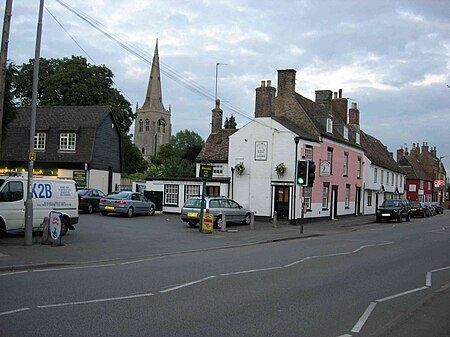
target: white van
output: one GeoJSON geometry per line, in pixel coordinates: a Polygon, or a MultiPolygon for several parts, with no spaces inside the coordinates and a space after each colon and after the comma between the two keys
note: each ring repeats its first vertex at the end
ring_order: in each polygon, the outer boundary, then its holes
{"type": "MultiPolygon", "coordinates": [[[[78,211],[78,197],[74,180],[33,177],[33,186],[32,190],[33,196],[33,228],[42,228],[43,219],[49,216],[49,212],[53,210],[63,214],[63,219],[61,225],[61,234],[65,235],[69,229],[74,229],[73,225],[79,222],[78,211]]],[[[0,236],[6,231],[25,228],[25,206],[27,198],[27,173],[16,173],[14,172],[0,177],[0,236]]]]}

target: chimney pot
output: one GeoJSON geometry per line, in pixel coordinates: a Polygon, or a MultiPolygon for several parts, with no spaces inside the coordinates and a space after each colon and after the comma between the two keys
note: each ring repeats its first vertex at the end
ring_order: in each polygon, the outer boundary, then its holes
{"type": "Polygon", "coordinates": [[[352,102],[352,107],[350,108],[354,109],[357,109],[357,103],[356,102],[352,102]]]}
{"type": "Polygon", "coordinates": [[[261,87],[265,87],[266,85],[264,80],[262,80],[261,83],[261,87]]]}
{"type": "Polygon", "coordinates": [[[267,87],[271,87],[271,80],[267,80],[267,87]]]}
{"type": "Polygon", "coordinates": [[[334,92],[334,99],[337,99],[338,95],[337,97],[337,92],[334,92]]]}
{"type": "Polygon", "coordinates": [[[342,89],[339,89],[339,98],[342,98],[342,89]]]}

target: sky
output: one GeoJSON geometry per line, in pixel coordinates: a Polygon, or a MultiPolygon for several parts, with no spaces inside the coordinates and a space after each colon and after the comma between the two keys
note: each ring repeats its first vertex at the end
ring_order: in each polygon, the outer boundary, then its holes
{"type": "MultiPolygon", "coordinates": [[[[286,1],[250,0],[237,1],[229,0],[164,0],[78,0],[62,1],[146,58],[138,57],[125,49],[55,0],[46,0],[43,21],[41,57],[56,58],[85,56],[91,64],[106,65],[114,74],[115,85],[134,106],[143,104],[150,72],[150,62],[158,39],[164,107],[171,107],[173,134],[186,129],[196,132],[206,139],[210,133],[211,111],[214,107],[217,68],[217,90],[225,117],[235,115],[239,128],[252,121],[255,107],[255,90],[263,80],[270,80],[275,88],[279,69],[296,69],[296,92],[310,99],[315,100],[315,90],[343,91],[343,96],[358,104],[361,128],[384,143],[393,154],[402,146],[411,149],[413,143],[427,142],[430,147],[436,146],[438,156],[449,156],[441,159],[449,172],[450,165],[450,0],[369,1],[297,0],[286,1]]],[[[20,65],[34,58],[39,1],[13,0],[8,60],[20,65]]],[[[4,13],[4,0],[0,9],[4,13]]]]}

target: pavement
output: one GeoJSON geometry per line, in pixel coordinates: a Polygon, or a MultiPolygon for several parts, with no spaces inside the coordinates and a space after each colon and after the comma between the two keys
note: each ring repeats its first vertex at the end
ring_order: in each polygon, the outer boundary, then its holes
{"type": "MultiPolygon", "coordinates": [[[[112,247],[100,237],[84,236],[81,226],[79,231],[71,232],[63,238],[64,247],[55,247],[41,244],[43,236],[34,234],[32,246],[24,246],[24,240],[23,233],[0,238],[0,273],[28,269],[32,269],[103,262],[107,261],[145,257],[179,254],[187,252],[206,251],[214,249],[225,249],[248,245],[253,245],[286,240],[298,240],[314,237],[339,234],[364,228],[366,226],[377,225],[373,216],[343,217],[334,221],[327,220],[310,223],[306,221],[303,226],[299,225],[293,225],[285,221],[278,221],[276,228],[271,222],[255,221],[254,228],[247,226],[228,226],[227,231],[214,230],[212,234],[201,233],[184,225],[169,226],[163,222],[172,223],[179,216],[160,214],[162,225],[161,230],[155,229],[162,236],[152,236],[129,244],[122,238],[112,247]],[[122,251],[118,245],[125,247],[122,251]]],[[[406,312],[404,312],[370,337],[427,337],[429,331],[440,331],[432,337],[450,337],[450,282],[429,295],[406,312]]]]}

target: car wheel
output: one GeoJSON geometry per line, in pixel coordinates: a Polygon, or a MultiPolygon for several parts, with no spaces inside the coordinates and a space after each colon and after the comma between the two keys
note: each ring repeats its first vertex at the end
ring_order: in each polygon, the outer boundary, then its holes
{"type": "Polygon", "coordinates": [[[103,211],[101,212],[102,216],[107,216],[108,214],[108,212],[103,211]]]}
{"type": "Polygon", "coordinates": [[[196,227],[196,222],[191,220],[189,222],[188,220],[188,225],[193,228],[196,227]]]}
{"type": "Polygon", "coordinates": [[[67,235],[65,234],[68,232],[69,226],[68,219],[65,217],[63,217],[61,223],[61,236],[67,235]]]}
{"type": "Polygon", "coordinates": [[[129,207],[126,214],[127,217],[130,218],[133,216],[134,211],[133,207],[129,207]]]}
{"type": "Polygon", "coordinates": [[[6,229],[4,221],[1,218],[0,221],[0,238],[5,237],[6,235],[6,229]]]}
{"type": "Polygon", "coordinates": [[[155,208],[152,206],[151,206],[148,213],[146,213],[150,216],[153,216],[155,213],[155,208]]]}
{"type": "Polygon", "coordinates": [[[376,217],[376,222],[379,223],[381,222],[381,217],[376,216],[378,217],[376,217]]]}
{"type": "Polygon", "coordinates": [[[87,213],[90,214],[94,213],[93,212],[93,205],[91,204],[89,204],[87,209],[87,213]]]}
{"type": "Polygon", "coordinates": [[[250,225],[251,221],[251,214],[249,213],[248,212],[245,216],[244,222],[243,220],[244,225],[250,225]]]}
{"type": "Polygon", "coordinates": [[[401,215],[402,214],[400,214],[397,219],[397,222],[400,223],[401,223],[403,219],[401,215]]]}
{"type": "Polygon", "coordinates": [[[408,223],[411,219],[411,215],[408,213],[406,217],[406,221],[408,221],[408,223]]]}
{"type": "Polygon", "coordinates": [[[221,229],[223,225],[223,220],[221,215],[219,215],[218,217],[217,215],[216,222],[216,228],[221,229]]]}

